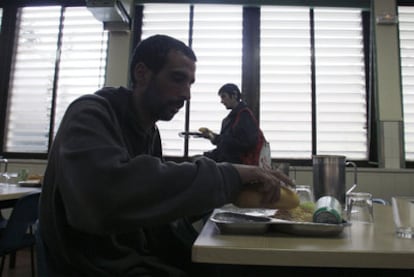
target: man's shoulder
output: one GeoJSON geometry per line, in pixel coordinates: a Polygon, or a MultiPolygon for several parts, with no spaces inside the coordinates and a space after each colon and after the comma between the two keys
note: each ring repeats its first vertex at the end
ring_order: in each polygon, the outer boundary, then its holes
{"type": "Polygon", "coordinates": [[[94,95],[97,95],[106,98],[110,99],[111,98],[116,98],[127,97],[131,95],[132,93],[132,91],[124,87],[104,87],[94,93],[94,95]]]}
{"type": "Polygon", "coordinates": [[[72,102],[72,105],[80,104],[90,102],[96,102],[105,105],[118,106],[128,102],[129,98],[132,93],[131,91],[125,88],[121,87],[117,88],[111,87],[105,87],[92,94],[86,94],[79,97],[72,102]]]}

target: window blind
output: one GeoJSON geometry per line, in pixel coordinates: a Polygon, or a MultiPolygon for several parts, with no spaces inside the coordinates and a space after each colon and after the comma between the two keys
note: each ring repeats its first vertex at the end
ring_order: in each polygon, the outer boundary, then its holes
{"type": "Polygon", "coordinates": [[[13,65],[11,73],[9,92],[8,114],[6,131],[7,135],[6,139],[5,150],[9,152],[27,152],[42,153],[47,152],[49,128],[50,123],[49,118],[51,114],[52,93],[54,77],[56,56],[57,52],[56,47],[58,39],[60,15],[61,7],[56,6],[52,7],[30,7],[22,8],[18,17],[18,34],[15,48],[13,65]]]}
{"type": "MultiPolygon", "coordinates": [[[[143,39],[156,34],[161,34],[168,35],[180,40],[188,45],[189,41],[190,6],[185,4],[145,4],[143,12],[142,39],[143,39]]],[[[179,156],[183,156],[184,152],[184,145],[183,138],[179,137],[178,133],[184,131],[185,121],[185,108],[182,108],[174,117],[170,122],[160,121],[157,124],[160,131],[163,151],[163,155],[179,156]]]]}
{"type": "Polygon", "coordinates": [[[315,63],[316,85],[316,110],[317,154],[334,154],[343,155],[352,160],[366,160],[368,156],[367,139],[366,90],[361,11],[357,9],[338,9],[318,8],[314,10],[315,22],[315,63]]]}
{"type": "Polygon", "coordinates": [[[316,98],[312,100],[310,9],[303,7],[277,7],[263,6],[261,10],[261,117],[261,126],[271,145],[272,158],[285,158],[310,159],[312,154],[312,112],[316,113],[317,154],[341,154],[350,159],[367,159],[367,139],[364,60],[362,33],[361,14],[359,9],[314,9],[315,85],[316,98]],[[312,111],[312,103],[316,103],[316,111],[312,111]]]}
{"type": "Polygon", "coordinates": [[[102,30],[102,23],[97,21],[85,7],[65,8],[63,31],[62,32],[62,44],[58,75],[58,81],[56,105],[55,128],[55,134],[59,126],[60,121],[69,104],[80,95],[93,93],[104,85],[106,69],[106,62],[108,33],[102,30]]]}
{"type": "MultiPolygon", "coordinates": [[[[242,28],[242,7],[230,5],[201,5],[194,5],[194,11],[192,45],[197,57],[196,81],[191,90],[192,94],[190,105],[190,131],[197,131],[199,127],[207,127],[216,132],[220,132],[221,122],[228,112],[221,103],[217,94],[218,90],[224,83],[233,82],[240,86],[241,80],[242,28]]],[[[188,45],[190,29],[190,5],[180,4],[146,4],[144,8],[143,31],[143,38],[158,33],[169,35],[180,39],[188,45]]],[[[169,122],[158,122],[163,144],[164,155],[179,156],[184,155],[184,138],[178,136],[179,132],[183,131],[185,127],[185,110],[184,108],[169,122]]],[[[190,138],[189,145],[189,155],[199,154],[214,147],[209,141],[201,138],[190,138]]]]}
{"type": "Polygon", "coordinates": [[[405,151],[405,159],[408,161],[414,161],[414,7],[408,6],[399,6],[398,9],[400,50],[401,70],[403,105],[404,127],[405,151]]]}
{"type": "MultiPolygon", "coordinates": [[[[193,86],[190,113],[190,130],[197,130],[201,127],[207,127],[216,133],[220,132],[222,119],[230,112],[221,104],[221,100],[217,93],[220,87],[226,83],[235,83],[241,90],[242,48],[242,7],[229,5],[194,5],[194,12],[193,48],[198,58],[197,67],[196,83],[193,86]]],[[[191,138],[189,145],[189,155],[195,155],[211,149],[215,147],[207,139],[191,138]]]]}
{"type": "Polygon", "coordinates": [[[17,38],[15,44],[9,88],[8,118],[7,118],[5,151],[14,152],[47,153],[50,133],[50,122],[54,120],[56,130],[67,106],[74,98],[86,93],[92,93],[103,85],[106,58],[107,36],[104,32],[101,24],[84,8],[73,7],[65,9],[61,44],[58,45],[62,7],[58,6],[46,6],[44,7],[26,7],[20,9],[17,24],[17,38]],[[56,104],[56,116],[52,118],[52,104],[55,100],[56,104]],[[56,100],[52,93],[56,90],[56,100]],[[58,84],[56,89],[54,84],[58,84]]]}
{"type": "Polygon", "coordinates": [[[261,6],[260,73],[260,125],[271,147],[272,158],[309,158],[312,152],[311,73],[310,30],[310,19],[309,8],[274,6],[261,6]]]}

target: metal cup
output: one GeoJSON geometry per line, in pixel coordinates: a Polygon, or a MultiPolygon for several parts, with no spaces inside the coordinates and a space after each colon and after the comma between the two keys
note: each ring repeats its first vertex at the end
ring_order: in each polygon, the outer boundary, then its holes
{"type": "Polygon", "coordinates": [[[313,185],[314,199],[318,199],[324,196],[332,196],[338,200],[343,207],[345,207],[345,176],[346,158],[345,156],[325,155],[313,155],[313,185]]]}

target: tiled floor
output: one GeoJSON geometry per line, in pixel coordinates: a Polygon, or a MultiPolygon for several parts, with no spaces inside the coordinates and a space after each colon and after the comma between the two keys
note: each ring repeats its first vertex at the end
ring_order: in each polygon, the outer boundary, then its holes
{"type": "MultiPolygon", "coordinates": [[[[9,256],[6,257],[5,263],[3,271],[2,277],[30,277],[31,275],[30,251],[30,249],[29,248],[27,249],[21,250],[17,252],[16,257],[16,263],[15,268],[11,269],[9,267],[9,256]]],[[[36,266],[36,256],[35,258],[35,268],[36,266]]]]}

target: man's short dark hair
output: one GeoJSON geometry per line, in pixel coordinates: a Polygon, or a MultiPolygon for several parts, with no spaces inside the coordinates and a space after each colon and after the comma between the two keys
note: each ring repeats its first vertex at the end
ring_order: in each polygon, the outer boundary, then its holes
{"type": "Polygon", "coordinates": [[[136,79],[135,81],[134,70],[136,65],[141,62],[145,64],[148,68],[156,74],[162,69],[166,62],[168,53],[172,50],[175,50],[181,52],[186,56],[194,61],[197,61],[195,54],[191,48],[186,45],[181,41],[169,36],[163,35],[154,35],[143,40],[138,44],[134,50],[130,65],[130,75],[133,87],[135,87],[136,79]]]}
{"type": "Polygon", "coordinates": [[[231,96],[232,95],[236,96],[237,100],[240,100],[241,96],[241,93],[237,85],[236,85],[232,83],[227,83],[220,88],[218,92],[218,95],[220,95],[224,93],[226,93],[231,96]]]}

